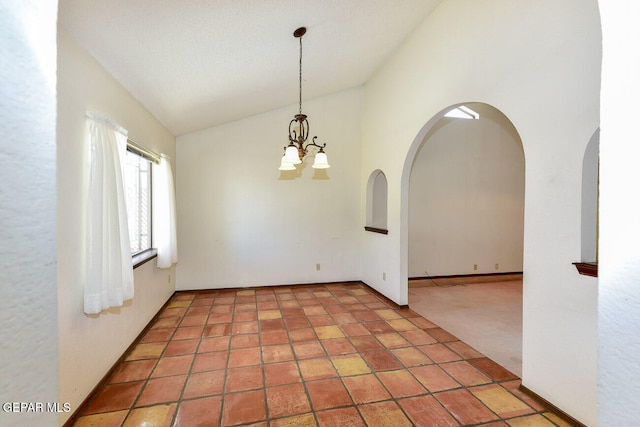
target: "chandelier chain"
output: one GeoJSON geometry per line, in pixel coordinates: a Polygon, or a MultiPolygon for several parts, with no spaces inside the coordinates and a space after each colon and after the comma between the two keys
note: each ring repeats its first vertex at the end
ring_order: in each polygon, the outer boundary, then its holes
{"type": "Polygon", "coordinates": [[[299,114],[302,114],[302,37],[299,37],[300,50],[299,61],[299,114]]]}

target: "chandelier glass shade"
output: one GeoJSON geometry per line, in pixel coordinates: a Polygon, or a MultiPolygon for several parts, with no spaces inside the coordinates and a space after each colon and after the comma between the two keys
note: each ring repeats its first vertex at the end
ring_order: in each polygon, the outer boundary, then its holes
{"type": "Polygon", "coordinates": [[[299,111],[290,122],[289,127],[289,144],[285,148],[285,152],[281,160],[280,171],[296,170],[296,165],[301,164],[303,159],[309,153],[309,146],[317,147],[318,149],[315,155],[315,160],[312,166],[315,169],[325,169],[330,167],[324,149],[327,143],[320,145],[316,143],[317,136],[313,137],[310,142],[307,142],[309,134],[309,124],[306,115],[302,113],[302,37],[306,32],[306,28],[302,27],[295,30],[293,34],[299,41],[300,48],[299,65],[299,111]]]}

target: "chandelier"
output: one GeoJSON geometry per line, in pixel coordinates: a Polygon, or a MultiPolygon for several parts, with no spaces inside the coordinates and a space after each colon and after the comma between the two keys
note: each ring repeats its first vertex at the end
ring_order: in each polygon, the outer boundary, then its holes
{"type": "Polygon", "coordinates": [[[289,127],[289,145],[285,147],[285,152],[282,158],[279,170],[285,171],[292,170],[296,170],[296,165],[301,164],[303,159],[308,153],[309,146],[313,146],[318,148],[312,168],[317,169],[325,169],[331,167],[328,163],[324,148],[327,144],[320,145],[316,143],[317,136],[312,137],[311,142],[307,142],[309,131],[309,125],[306,115],[302,113],[302,37],[306,32],[306,27],[300,27],[294,31],[293,36],[299,39],[300,48],[299,63],[299,111],[290,122],[289,127]]]}

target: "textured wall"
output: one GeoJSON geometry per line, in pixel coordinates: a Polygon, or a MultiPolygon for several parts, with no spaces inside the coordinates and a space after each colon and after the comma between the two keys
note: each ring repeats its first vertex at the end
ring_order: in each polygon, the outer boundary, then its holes
{"type": "Polygon", "coordinates": [[[19,2],[3,2],[0,9],[0,126],[2,137],[0,144],[0,275],[0,374],[3,383],[0,392],[0,425],[22,426],[55,425],[58,415],[54,412],[7,412],[4,403],[58,403],[57,362],[58,358],[56,276],[55,219],[55,169],[56,65],[55,44],[57,1],[26,0],[19,2]]]}
{"type": "Polygon", "coordinates": [[[600,218],[599,271],[599,405],[600,411],[599,426],[636,426],[640,417],[640,254],[638,243],[640,239],[640,199],[636,196],[640,173],[638,162],[640,154],[637,126],[637,101],[640,96],[640,61],[640,48],[637,42],[640,38],[640,3],[632,1],[609,2],[601,1],[600,5],[602,17],[603,39],[602,94],[601,108],[602,122],[600,140],[600,218]]]}

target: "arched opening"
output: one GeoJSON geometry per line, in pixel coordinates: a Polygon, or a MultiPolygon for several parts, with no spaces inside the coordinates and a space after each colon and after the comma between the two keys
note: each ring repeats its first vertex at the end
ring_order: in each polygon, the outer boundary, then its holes
{"type": "Polygon", "coordinates": [[[406,196],[406,213],[407,247],[408,303],[411,308],[505,367],[520,376],[522,369],[522,289],[524,218],[524,152],[518,132],[506,116],[494,107],[481,103],[466,103],[448,107],[427,123],[411,148],[416,150],[406,162],[403,177],[403,192],[406,196]]]}

